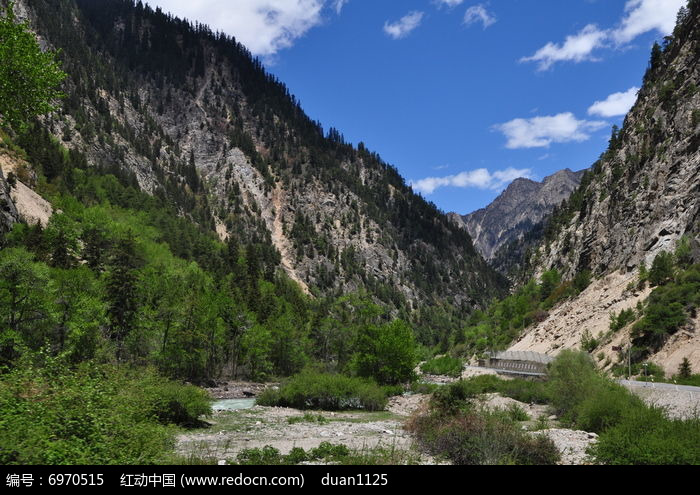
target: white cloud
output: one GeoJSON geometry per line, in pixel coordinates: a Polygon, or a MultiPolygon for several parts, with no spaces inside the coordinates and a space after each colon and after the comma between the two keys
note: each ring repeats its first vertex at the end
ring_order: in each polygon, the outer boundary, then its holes
{"type": "Polygon", "coordinates": [[[622,20],[621,25],[613,34],[614,39],[619,43],[628,43],[638,36],[647,32],[656,30],[663,35],[668,35],[672,33],[675,26],[679,10],[687,4],[687,0],[629,0],[625,6],[626,17],[622,20]]]}
{"type": "Polygon", "coordinates": [[[345,4],[346,4],[350,1],[348,0],[334,0],[334,2],[333,6],[337,14],[340,15],[341,12],[345,4]]]}
{"type": "Polygon", "coordinates": [[[480,4],[480,5],[473,6],[468,9],[465,14],[464,21],[465,25],[471,25],[477,22],[482,22],[484,29],[485,29],[494,24],[497,20],[494,15],[488,12],[484,6],[480,4]]]}
{"type": "Polygon", "coordinates": [[[539,62],[538,70],[548,70],[555,62],[568,61],[580,62],[586,60],[595,60],[591,53],[596,49],[603,46],[608,35],[606,31],[602,31],[595,24],[589,24],[576,35],[568,36],[563,44],[555,44],[551,42],[540,49],[532,56],[522,58],[520,62],[539,62]]]}
{"type": "Polygon", "coordinates": [[[678,11],[687,4],[687,0],[628,0],[625,6],[625,15],[616,29],[602,30],[591,23],[577,34],[572,36],[568,36],[564,44],[557,44],[550,42],[531,56],[522,58],[520,62],[539,62],[538,70],[547,70],[557,62],[566,61],[580,62],[597,60],[593,55],[594,50],[605,46],[607,42],[612,45],[611,41],[619,46],[630,42],[640,35],[652,31],[656,31],[662,35],[668,35],[672,33],[676,23],[678,11]]]}
{"type": "Polygon", "coordinates": [[[632,107],[636,101],[639,88],[633,87],[625,92],[620,92],[612,94],[602,101],[596,101],[588,110],[588,115],[595,115],[603,117],[613,117],[625,115],[632,107]]]}
{"type": "Polygon", "coordinates": [[[462,4],[464,0],[434,0],[434,3],[438,5],[439,6],[445,6],[449,8],[452,8],[458,6],[462,4]]]}
{"type": "Polygon", "coordinates": [[[411,183],[411,187],[415,190],[427,195],[432,194],[436,190],[443,187],[474,188],[489,190],[497,190],[501,189],[514,180],[521,177],[529,178],[533,175],[531,169],[519,169],[509,168],[491,173],[486,168],[463,172],[459,174],[441,177],[431,177],[422,179],[411,183]]]}
{"type": "MultiPolygon", "coordinates": [[[[237,0],[233,2],[226,0],[147,0],[153,6],[159,6],[165,11],[181,17],[207,24],[213,29],[222,31],[233,36],[242,43],[255,55],[266,57],[275,55],[279,50],[292,46],[294,41],[305,35],[309,30],[322,22],[322,12],[327,0],[237,0]]],[[[339,0],[332,5],[337,9],[341,8],[345,1],[339,0]]]]}
{"type": "Polygon", "coordinates": [[[528,119],[515,119],[509,122],[494,126],[495,129],[503,133],[507,139],[506,147],[510,149],[548,147],[553,143],[562,143],[574,141],[581,142],[590,138],[590,133],[607,126],[607,122],[578,120],[571,112],[558,114],[554,116],[536,117],[528,119]]]}
{"type": "Polygon", "coordinates": [[[384,32],[393,39],[400,39],[407,36],[420,25],[424,15],[424,13],[419,11],[413,11],[403,17],[399,21],[392,23],[386,22],[384,26],[384,32]]]}

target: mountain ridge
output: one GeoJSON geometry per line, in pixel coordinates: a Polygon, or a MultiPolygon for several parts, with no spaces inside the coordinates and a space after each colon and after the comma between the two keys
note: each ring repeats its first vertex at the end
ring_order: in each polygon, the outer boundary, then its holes
{"type": "Polygon", "coordinates": [[[517,178],[488,206],[466,215],[450,214],[452,220],[469,232],[477,249],[487,261],[493,261],[499,250],[508,244],[523,238],[534,226],[541,222],[558,206],[569,197],[579,184],[584,171],[574,172],[567,168],[544,178],[541,182],[526,178],[517,178]]]}
{"type": "Polygon", "coordinates": [[[234,39],[127,0],[106,0],[98,4],[85,0],[39,0],[18,3],[46,44],[59,49],[69,78],[62,110],[41,120],[44,127],[65,147],[85,154],[88,162],[155,196],[167,198],[180,212],[229,243],[260,245],[266,265],[279,267],[308,292],[323,295],[368,290],[390,306],[412,309],[421,305],[449,303],[466,311],[503,292],[505,281],[485,263],[472,247],[471,239],[434,206],[412,192],[397,170],[361,144],[353,148],[337,130],[324,131],[320,124],[307,117],[296,98],[234,39]]]}

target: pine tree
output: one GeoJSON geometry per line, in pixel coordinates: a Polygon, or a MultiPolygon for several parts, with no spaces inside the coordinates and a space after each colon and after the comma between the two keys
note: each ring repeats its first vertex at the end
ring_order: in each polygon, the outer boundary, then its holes
{"type": "Polygon", "coordinates": [[[689,361],[687,357],[685,357],[679,367],[679,377],[683,379],[691,378],[692,374],[692,368],[689,361]]]}
{"type": "Polygon", "coordinates": [[[115,341],[117,348],[117,360],[121,361],[123,357],[123,346],[125,340],[135,323],[139,305],[138,282],[138,270],[140,263],[133,235],[130,231],[127,236],[119,240],[115,245],[110,264],[110,271],[107,277],[106,287],[108,306],[107,312],[110,322],[110,337],[115,341]]]}

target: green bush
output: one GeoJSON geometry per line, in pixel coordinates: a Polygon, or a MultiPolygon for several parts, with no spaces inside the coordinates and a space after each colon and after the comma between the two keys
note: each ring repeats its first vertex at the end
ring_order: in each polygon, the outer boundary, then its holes
{"type": "Polygon", "coordinates": [[[610,382],[601,382],[593,394],[585,398],[581,403],[576,406],[575,419],[575,425],[577,429],[598,433],[602,433],[609,428],[619,424],[630,411],[645,407],[643,401],[622,387],[610,382]]]}
{"type": "Polygon", "coordinates": [[[596,445],[591,448],[590,452],[599,463],[614,465],[700,465],[700,419],[697,418],[685,421],[668,419],[662,410],[646,407],[633,409],[625,414],[622,421],[605,431],[600,437],[596,445]]]}
{"type": "Polygon", "coordinates": [[[463,368],[463,364],[462,360],[448,356],[443,356],[434,358],[421,365],[421,370],[423,373],[437,375],[445,375],[455,377],[457,377],[461,375],[463,368]]]}
{"type": "Polygon", "coordinates": [[[108,464],[152,464],[164,462],[172,451],[174,430],[158,421],[153,398],[160,396],[160,390],[165,389],[168,397],[177,386],[164,380],[160,383],[162,388],[156,386],[160,379],[154,378],[149,371],[103,366],[86,363],[75,369],[65,367],[57,361],[48,359],[39,367],[25,363],[0,378],[0,464],[45,464],[49,465],[108,464]]]}
{"type": "Polygon", "coordinates": [[[515,423],[501,414],[467,408],[446,416],[440,411],[433,411],[414,418],[408,425],[409,430],[415,434],[421,446],[434,455],[446,458],[457,465],[489,465],[504,464],[541,465],[556,464],[561,456],[551,440],[544,436],[532,436],[525,432],[515,423]]]}
{"type": "Polygon", "coordinates": [[[649,281],[654,286],[659,286],[664,285],[672,279],[674,272],[674,260],[672,254],[664,251],[658,254],[654,259],[651,270],[649,272],[649,281]]]}
{"type": "Polygon", "coordinates": [[[588,397],[592,395],[604,380],[597,372],[593,361],[589,355],[580,351],[564,350],[558,356],[550,365],[548,389],[551,396],[551,404],[558,415],[572,415],[571,420],[575,421],[576,407],[588,397]]]}
{"type": "Polygon", "coordinates": [[[630,308],[631,309],[622,310],[617,316],[614,312],[610,314],[610,330],[614,332],[618,331],[625,327],[636,319],[636,313],[634,309],[630,308]]]}
{"type": "Polygon", "coordinates": [[[504,380],[495,375],[482,375],[465,380],[461,380],[445,386],[440,387],[435,391],[432,401],[437,410],[454,411],[463,407],[468,400],[486,393],[497,393],[521,402],[530,403],[545,404],[549,402],[549,391],[545,382],[533,381],[516,379],[512,380],[504,380]]]}
{"type": "Polygon", "coordinates": [[[181,426],[195,426],[199,424],[201,416],[210,416],[212,412],[211,405],[212,401],[208,393],[203,389],[190,385],[185,385],[167,380],[159,377],[154,373],[146,376],[145,383],[139,385],[141,394],[149,406],[149,411],[161,424],[173,424],[181,426]]]}
{"type": "Polygon", "coordinates": [[[506,410],[507,415],[512,421],[519,422],[528,421],[530,418],[526,411],[522,407],[517,404],[513,403],[506,410]]]}
{"type": "Polygon", "coordinates": [[[305,371],[288,379],[276,390],[268,388],[257,398],[257,404],[264,406],[279,407],[290,407],[300,409],[332,410],[330,411],[359,409],[374,411],[382,410],[386,407],[387,399],[383,389],[370,380],[339,375],[318,373],[311,371],[305,371]]]}

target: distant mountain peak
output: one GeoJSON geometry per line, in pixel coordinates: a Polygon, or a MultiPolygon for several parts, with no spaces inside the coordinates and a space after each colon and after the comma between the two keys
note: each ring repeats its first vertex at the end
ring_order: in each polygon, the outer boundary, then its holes
{"type": "Polygon", "coordinates": [[[500,248],[509,243],[522,237],[534,225],[538,224],[569,196],[580,184],[584,171],[575,172],[567,168],[546,177],[540,182],[525,178],[517,178],[487,207],[463,216],[452,214],[451,218],[468,231],[472,237],[476,248],[487,260],[492,260],[500,248]]]}

